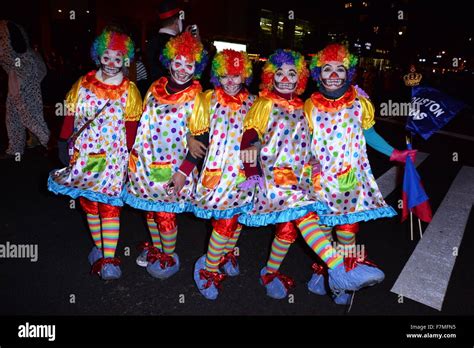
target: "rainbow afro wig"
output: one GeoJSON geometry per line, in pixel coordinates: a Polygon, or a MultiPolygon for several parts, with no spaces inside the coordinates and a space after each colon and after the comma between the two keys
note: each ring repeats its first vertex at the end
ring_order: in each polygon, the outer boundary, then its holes
{"type": "Polygon", "coordinates": [[[124,60],[128,58],[130,63],[133,59],[135,51],[134,44],[131,38],[126,34],[116,31],[108,29],[105,29],[94,41],[91,48],[91,57],[97,66],[100,64],[100,58],[104,53],[107,49],[120,51],[123,54],[124,60]]]}
{"type": "Polygon", "coordinates": [[[263,67],[262,76],[262,81],[260,87],[261,89],[272,90],[274,77],[275,72],[285,64],[295,65],[298,76],[298,81],[295,93],[299,95],[303,93],[305,89],[309,75],[309,72],[304,57],[300,53],[290,50],[277,49],[269,58],[263,67]]]}
{"type": "Polygon", "coordinates": [[[184,56],[189,62],[195,62],[195,69],[194,78],[200,78],[201,75],[207,63],[208,59],[207,51],[203,47],[202,43],[189,32],[185,32],[170,39],[167,43],[160,56],[161,63],[168,69],[169,69],[171,61],[178,56],[184,56]]]}
{"type": "Polygon", "coordinates": [[[358,58],[353,54],[351,54],[346,46],[341,44],[330,44],[324,48],[324,49],[317,53],[317,55],[312,58],[310,65],[311,76],[315,81],[319,81],[322,66],[332,61],[341,62],[348,72],[348,80],[351,81],[355,73],[356,66],[358,62],[358,58]]]}
{"type": "Polygon", "coordinates": [[[245,52],[240,52],[230,49],[226,49],[216,54],[212,62],[211,79],[211,83],[216,87],[222,86],[218,78],[228,75],[240,75],[244,84],[249,85],[252,79],[252,65],[250,60],[245,52]]]}

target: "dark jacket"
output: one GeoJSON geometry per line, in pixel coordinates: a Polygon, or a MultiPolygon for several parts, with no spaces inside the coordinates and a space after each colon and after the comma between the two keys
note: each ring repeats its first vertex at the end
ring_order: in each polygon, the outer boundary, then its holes
{"type": "Polygon", "coordinates": [[[150,74],[148,77],[149,81],[153,82],[163,76],[169,76],[168,71],[164,68],[159,59],[162,51],[169,39],[173,37],[172,35],[165,33],[159,33],[150,39],[148,44],[147,51],[147,57],[150,74]]]}

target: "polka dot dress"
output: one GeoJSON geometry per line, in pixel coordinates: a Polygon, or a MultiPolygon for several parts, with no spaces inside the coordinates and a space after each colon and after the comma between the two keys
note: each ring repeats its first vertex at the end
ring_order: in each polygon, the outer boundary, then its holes
{"type": "MultiPolygon", "coordinates": [[[[110,101],[108,106],[82,132],[75,142],[70,165],[60,170],[53,172],[50,177],[55,183],[65,187],[74,188],[75,192],[82,191],[80,195],[95,200],[95,198],[104,203],[119,205],[117,201],[121,202],[120,197],[126,176],[128,159],[128,152],[126,144],[125,121],[124,112],[128,95],[127,89],[119,99],[110,101]],[[95,193],[100,194],[94,198],[95,193]]],[[[82,86],[78,92],[78,98],[75,111],[74,132],[81,128],[99,110],[107,103],[107,99],[101,99],[90,90],[82,86]]]]}
{"type": "Polygon", "coordinates": [[[321,216],[321,220],[332,225],[357,222],[376,217],[393,216],[392,210],[385,202],[379,190],[372,174],[366,151],[366,144],[362,127],[362,114],[363,110],[360,102],[357,97],[352,104],[335,112],[321,111],[314,105],[311,117],[314,125],[314,129],[311,146],[314,154],[321,164],[320,184],[322,188],[321,194],[328,205],[330,213],[321,216]],[[364,213],[372,210],[379,210],[377,214],[364,213]],[[347,219],[352,214],[354,218],[347,219]]]}
{"type": "Polygon", "coordinates": [[[246,181],[243,164],[240,158],[240,146],[243,133],[243,120],[255,100],[255,96],[249,95],[238,110],[234,110],[229,106],[219,103],[215,93],[212,94],[211,101],[209,140],[209,147],[205,158],[201,175],[196,186],[195,198],[196,216],[222,217],[222,212],[226,211],[226,217],[230,217],[241,211],[243,207],[250,205],[252,200],[252,194],[248,191],[242,191],[237,187],[241,182],[246,181]]]}
{"type": "Polygon", "coordinates": [[[315,205],[319,203],[318,198],[311,188],[311,167],[309,163],[311,158],[309,125],[302,108],[298,108],[293,111],[274,103],[263,139],[260,155],[260,164],[262,169],[265,186],[263,190],[257,189],[254,199],[254,207],[250,212],[239,218],[240,223],[252,226],[259,226],[294,220],[314,210],[315,205]]]}
{"type": "Polygon", "coordinates": [[[150,211],[183,212],[188,210],[196,179],[196,170],[186,179],[186,183],[179,195],[167,194],[164,185],[168,184],[172,176],[179,168],[187,153],[187,146],[186,135],[188,131],[187,123],[194,106],[194,99],[174,104],[160,104],[151,92],[145,104],[144,111],[140,121],[134,146],[130,155],[129,174],[129,181],[126,187],[125,199],[127,204],[139,209],[150,211]]]}

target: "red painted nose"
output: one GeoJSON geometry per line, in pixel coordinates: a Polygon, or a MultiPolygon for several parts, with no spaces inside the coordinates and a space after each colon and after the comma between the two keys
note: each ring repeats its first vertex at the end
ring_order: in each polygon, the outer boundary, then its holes
{"type": "Polygon", "coordinates": [[[337,79],[339,77],[337,73],[333,72],[332,72],[329,77],[329,78],[333,79],[337,79]]]}
{"type": "Polygon", "coordinates": [[[285,75],[281,82],[285,83],[289,82],[289,80],[285,75]]]}

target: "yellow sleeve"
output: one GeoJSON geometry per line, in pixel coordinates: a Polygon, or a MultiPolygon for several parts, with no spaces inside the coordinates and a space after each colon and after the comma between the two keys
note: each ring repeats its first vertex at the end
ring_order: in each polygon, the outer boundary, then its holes
{"type": "Polygon", "coordinates": [[[66,104],[66,108],[69,114],[70,113],[74,113],[76,109],[76,105],[78,100],[78,93],[82,83],[82,77],[80,77],[72,87],[68,93],[67,94],[65,100],[66,104]]]}
{"type": "Polygon", "coordinates": [[[304,113],[308,122],[311,134],[313,132],[314,126],[312,118],[312,113],[314,105],[310,97],[309,99],[307,99],[304,105],[304,113]]]}
{"type": "Polygon", "coordinates": [[[129,83],[128,94],[125,111],[125,121],[139,121],[141,116],[143,107],[142,103],[142,99],[139,91],[135,84],[131,80],[129,83]]]}
{"type": "Polygon", "coordinates": [[[259,97],[255,101],[244,120],[244,131],[250,129],[255,129],[259,136],[260,140],[263,140],[263,136],[267,129],[268,122],[270,114],[272,110],[272,102],[270,99],[259,97]]]}
{"type": "Polygon", "coordinates": [[[362,109],[362,128],[365,130],[369,129],[373,127],[375,123],[374,116],[375,111],[372,102],[367,98],[359,96],[359,99],[361,103],[362,109]]]}
{"type": "Polygon", "coordinates": [[[193,136],[197,136],[209,131],[210,123],[210,103],[213,91],[214,90],[207,90],[207,91],[199,93],[196,98],[192,113],[188,122],[188,127],[190,132],[193,136]]]}

